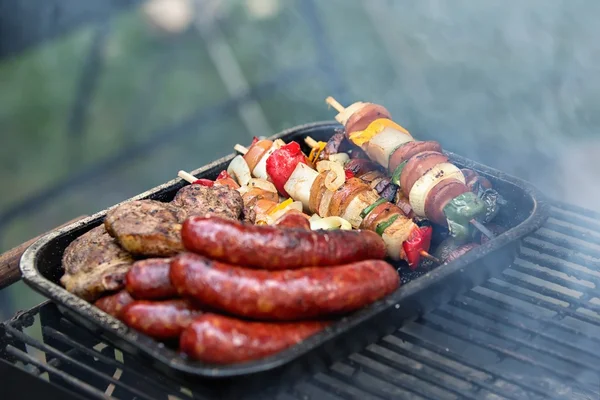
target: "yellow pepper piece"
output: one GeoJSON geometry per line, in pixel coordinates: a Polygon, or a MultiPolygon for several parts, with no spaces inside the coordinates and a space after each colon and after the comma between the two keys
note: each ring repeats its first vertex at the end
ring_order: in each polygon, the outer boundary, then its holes
{"type": "Polygon", "coordinates": [[[272,215],[281,210],[282,210],[288,206],[293,203],[293,199],[290,198],[286,200],[271,208],[267,213],[268,215],[272,215]]]}
{"type": "Polygon", "coordinates": [[[412,137],[408,131],[404,128],[391,120],[386,118],[377,119],[370,123],[366,129],[362,131],[357,131],[350,134],[350,139],[355,145],[361,146],[366,143],[370,141],[375,135],[379,133],[386,128],[390,128],[395,129],[399,131],[412,137]]]}
{"type": "Polygon", "coordinates": [[[309,162],[313,164],[318,158],[321,153],[324,149],[326,145],[326,142],[320,141],[319,141],[316,146],[311,149],[311,151],[309,155],[309,162]]]}

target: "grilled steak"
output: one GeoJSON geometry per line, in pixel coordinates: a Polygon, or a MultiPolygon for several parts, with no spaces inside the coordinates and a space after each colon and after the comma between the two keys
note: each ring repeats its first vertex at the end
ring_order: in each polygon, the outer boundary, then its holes
{"type": "Polygon", "coordinates": [[[237,220],[242,212],[243,204],[240,194],[235,190],[225,186],[206,187],[201,185],[191,185],[180,189],[171,203],[164,203],[151,200],[143,200],[128,202],[118,206],[108,212],[105,221],[105,225],[108,232],[117,239],[120,245],[132,254],[151,257],[171,256],[183,250],[180,234],[181,225],[188,216],[199,215],[203,216],[210,215],[237,220]]]}
{"type": "Polygon", "coordinates": [[[186,211],[188,216],[198,215],[202,216],[213,215],[224,218],[236,220],[240,218],[244,206],[240,193],[225,185],[217,185],[210,187],[199,185],[189,185],[180,189],[171,203],[176,206],[182,208],[186,211]]]}
{"type": "Polygon", "coordinates": [[[169,256],[183,250],[180,234],[181,224],[185,219],[187,214],[184,210],[171,204],[150,200],[140,200],[121,204],[108,212],[105,221],[106,230],[115,237],[121,246],[132,254],[153,257],[169,256]]]}
{"type": "Polygon", "coordinates": [[[61,278],[61,284],[70,292],[89,301],[93,301],[106,292],[116,291],[124,287],[125,276],[134,260],[126,251],[122,249],[106,231],[104,224],[91,230],[75,240],[67,247],[63,256],[62,263],[65,273],[61,278]]]}

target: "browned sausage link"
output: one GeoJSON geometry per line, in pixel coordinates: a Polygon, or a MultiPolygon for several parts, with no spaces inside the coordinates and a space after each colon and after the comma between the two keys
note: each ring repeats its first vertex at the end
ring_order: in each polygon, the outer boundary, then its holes
{"type": "Polygon", "coordinates": [[[299,211],[295,210],[291,210],[275,221],[274,225],[279,227],[286,228],[293,228],[310,230],[310,223],[307,217],[299,211]]]}
{"type": "Polygon", "coordinates": [[[390,157],[388,169],[392,174],[402,162],[409,160],[413,156],[419,153],[426,151],[433,151],[437,152],[442,153],[441,145],[437,142],[433,141],[412,141],[414,142],[409,142],[403,145],[394,151],[394,152],[390,157]]]}
{"type": "Polygon", "coordinates": [[[437,165],[448,161],[448,157],[443,154],[438,152],[427,151],[415,155],[410,158],[402,171],[400,179],[400,187],[404,194],[408,197],[413,186],[423,175],[437,165]]]}
{"type": "Polygon", "coordinates": [[[170,298],[176,296],[176,290],[171,284],[169,277],[170,259],[166,258],[160,258],[158,259],[151,259],[141,260],[134,263],[126,275],[126,289],[135,299],[157,299],[170,298]]]}
{"type": "Polygon", "coordinates": [[[384,118],[391,119],[391,115],[387,109],[380,105],[368,103],[359,110],[353,113],[347,121],[345,125],[346,134],[349,138],[349,135],[356,131],[361,131],[367,128],[369,124],[377,119],[384,118]]]}
{"type": "Polygon", "coordinates": [[[326,268],[310,267],[293,270],[275,271],[259,270],[220,263],[192,253],[183,253],[174,258],[171,267],[171,279],[180,294],[195,299],[201,304],[239,316],[256,319],[273,320],[297,320],[345,313],[359,309],[380,299],[394,291],[400,285],[399,276],[395,269],[383,260],[370,260],[326,268]]]}
{"type": "Polygon", "coordinates": [[[293,269],[308,266],[326,266],[343,264],[368,259],[383,259],[386,254],[385,242],[375,232],[348,230],[326,231],[312,231],[297,229],[284,229],[272,226],[256,226],[215,217],[209,218],[194,216],[184,222],[182,232],[182,239],[186,249],[227,263],[275,270],[280,269],[293,269]]]}
{"type": "Polygon", "coordinates": [[[356,158],[358,159],[353,159],[347,162],[344,166],[345,170],[348,170],[353,173],[355,177],[361,178],[365,174],[371,171],[379,170],[381,166],[367,159],[361,158],[356,158]]]}
{"type": "Polygon", "coordinates": [[[154,301],[140,300],[134,301],[125,307],[122,312],[122,318],[124,323],[130,327],[144,334],[157,339],[168,339],[178,337],[183,330],[190,324],[193,319],[202,313],[190,300],[182,299],[172,299],[174,300],[154,301]]]}
{"type": "Polygon", "coordinates": [[[459,195],[469,191],[468,187],[460,181],[456,179],[447,179],[436,184],[428,194],[425,203],[425,213],[428,219],[435,223],[442,225],[448,224],[443,210],[447,203],[459,195]]]}
{"type": "Polygon", "coordinates": [[[180,349],[192,359],[214,364],[229,364],[245,362],[259,359],[279,352],[296,344],[326,328],[330,322],[320,321],[290,322],[252,322],[215,314],[207,313],[195,319],[188,328],[183,331],[180,338],[180,349]]]}
{"type": "Polygon", "coordinates": [[[103,297],[96,301],[94,305],[103,311],[109,314],[118,319],[121,319],[121,314],[124,307],[135,300],[130,295],[126,290],[122,290],[114,294],[103,297]]]}

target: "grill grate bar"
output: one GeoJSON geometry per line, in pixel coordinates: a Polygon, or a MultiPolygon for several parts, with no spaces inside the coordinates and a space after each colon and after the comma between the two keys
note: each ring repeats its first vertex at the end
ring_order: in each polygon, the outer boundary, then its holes
{"type": "Polygon", "coordinates": [[[458,390],[446,384],[440,385],[438,380],[437,382],[434,377],[429,376],[426,371],[423,371],[417,368],[411,368],[382,356],[372,351],[366,350],[356,355],[352,356],[348,363],[351,367],[368,371],[374,375],[380,375],[389,382],[421,395],[439,399],[446,393],[454,395],[452,396],[444,396],[451,398],[461,398],[477,400],[481,397],[469,392],[458,390]],[[376,362],[386,367],[386,372],[376,370],[374,367],[369,367],[376,362]],[[397,372],[401,372],[400,376],[407,375],[411,379],[405,380],[392,374],[397,372]],[[414,385],[407,388],[402,383],[403,381],[414,385]],[[422,389],[424,384],[429,385],[427,392],[422,389]],[[437,393],[430,393],[435,391],[437,393]]]}
{"type": "Polygon", "coordinates": [[[600,233],[600,215],[594,213],[590,213],[589,210],[583,210],[578,212],[558,207],[555,203],[550,209],[550,216],[557,219],[568,223],[572,225],[586,228],[596,232],[600,233]]]}
{"type": "Polygon", "coordinates": [[[74,387],[85,392],[86,394],[98,399],[112,399],[112,397],[63,371],[60,370],[43,362],[20,350],[9,344],[6,348],[6,352],[25,363],[33,365],[39,369],[42,370],[63,380],[74,387]]]}
{"type": "Polygon", "coordinates": [[[597,263],[600,258],[600,249],[595,245],[591,245],[587,242],[565,235],[560,235],[555,231],[542,228],[530,235],[530,237],[536,238],[555,246],[578,253],[582,256],[590,258],[597,263]]]}
{"type": "MultiPolygon", "coordinates": [[[[92,367],[85,364],[71,357],[65,353],[58,350],[53,347],[38,341],[30,337],[18,330],[8,325],[6,329],[9,334],[17,338],[25,343],[45,352],[59,359],[75,366],[95,376],[105,380],[116,386],[118,386],[141,398],[151,400],[153,399],[137,389],[130,386],[114,378],[96,370],[92,367]]],[[[47,364],[54,368],[55,367],[48,363],[47,364]]]]}
{"type": "MultiPolygon", "coordinates": [[[[579,347],[573,342],[560,339],[553,335],[547,333],[546,330],[552,321],[541,319],[536,319],[532,320],[524,318],[515,319],[517,310],[510,310],[509,312],[513,313],[511,317],[507,317],[501,308],[481,303],[476,299],[463,296],[449,303],[448,305],[463,309],[492,321],[496,322],[500,322],[506,326],[513,327],[528,333],[534,338],[539,337],[570,349],[571,350],[585,353],[600,358],[600,353],[592,343],[586,348],[579,347]],[[494,307],[498,312],[487,311],[483,308],[494,307]]],[[[562,329],[564,326],[554,324],[554,326],[562,329]]]]}
{"type": "Polygon", "coordinates": [[[444,326],[433,320],[431,315],[419,322],[421,325],[445,334],[452,337],[489,350],[495,353],[501,358],[510,358],[541,369],[546,371],[561,380],[575,380],[579,379],[579,374],[574,375],[566,373],[546,364],[542,361],[538,361],[526,355],[521,354],[515,350],[503,347],[483,340],[474,335],[462,334],[450,328],[451,324],[444,326]]]}
{"type": "MultiPolygon", "coordinates": [[[[407,350],[385,340],[370,346],[364,351],[371,357],[394,368],[401,368],[399,363],[375,352],[377,347],[387,350],[413,360],[417,364],[422,367],[409,370],[411,374],[415,374],[424,380],[428,381],[432,380],[426,372],[421,373],[421,369],[423,370],[430,369],[434,371],[439,371],[457,381],[463,381],[474,387],[472,392],[479,392],[483,389],[489,392],[495,393],[499,396],[515,400],[523,397],[525,393],[521,392],[521,396],[517,395],[513,398],[512,393],[508,393],[490,384],[483,378],[476,378],[469,373],[459,374],[457,370],[425,356],[407,350]]],[[[437,357],[450,360],[449,358],[436,354],[437,357]]],[[[466,393],[455,391],[464,397],[466,393]]],[[[448,390],[452,390],[449,386],[445,386],[448,390]]],[[[438,378],[443,379],[443,375],[438,378]]]]}
{"type": "MultiPolygon", "coordinates": [[[[469,328],[482,332],[499,339],[507,341],[532,350],[555,358],[582,368],[588,368],[596,371],[600,371],[597,363],[593,362],[587,362],[582,358],[577,356],[573,357],[563,354],[550,347],[544,347],[534,344],[533,340],[537,333],[529,331],[533,336],[528,335],[526,339],[522,338],[518,338],[507,333],[500,329],[491,327],[483,326],[477,323],[457,315],[448,310],[452,310],[452,307],[444,307],[434,311],[433,314],[462,324],[469,328]]],[[[543,367],[552,371],[556,371],[551,367],[543,367]]],[[[491,322],[495,322],[492,318],[491,322]]]]}
{"type": "MultiPolygon", "coordinates": [[[[434,353],[458,363],[469,367],[477,371],[481,371],[491,376],[496,380],[501,379],[512,384],[522,387],[530,391],[540,395],[544,398],[552,397],[555,393],[551,390],[533,384],[516,376],[509,372],[506,372],[492,365],[486,366],[485,370],[450,349],[441,349],[436,344],[430,343],[404,331],[397,331],[392,336],[401,340],[409,342],[415,345],[426,349],[434,353]]],[[[388,344],[395,347],[395,344],[388,342],[388,344]]]]}
{"type": "Polygon", "coordinates": [[[344,398],[359,398],[365,400],[386,400],[386,398],[364,391],[356,387],[356,382],[352,381],[350,385],[346,380],[340,380],[330,374],[318,373],[310,380],[310,383],[317,386],[326,391],[330,391],[344,398]]]}
{"type": "MultiPolygon", "coordinates": [[[[54,339],[72,347],[78,351],[89,356],[93,357],[99,361],[111,366],[118,368],[130,374],[133,374],[137,377],[142,379],[149,384],[154,386],[167,394],[171,394],[172,390],[155,379],[150,378],[150,375],[141,373],[136,370],[115,359],[108,357],[93,349],[88,348],[78,343],[67,336],[63,333],[58,331],[50,327],[46,326],[42,328],[45,334],[54,339]]],[[[182,394],[192,398],[190,394],[179,392],[178,395],[182,394]]]]}

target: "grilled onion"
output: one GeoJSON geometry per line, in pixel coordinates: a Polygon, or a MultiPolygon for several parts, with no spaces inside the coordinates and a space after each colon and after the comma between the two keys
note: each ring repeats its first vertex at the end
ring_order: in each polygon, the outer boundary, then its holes
{"type": "Polygon", "coordinates": [[[316,167],[318,172],[323,172],[328,171],[324,181],[325,186],[328,190],[335,191],[344,184],[346,178],[344,169],[341,164],[331,161],[325,160],[317,163],[316,167]]]}
{"type": "Polygon", "coordinates": [[[237,155],[231,162],[228,167],[227,172],[240,186],[246,186],[252,177],[250,169],[245,159],[241,155],[237,155]]]}
{"type": "Polygon", "coordinates": [[[340,217],[334,216],[323,218],[319,217],[317,214],[313,214],[309,219],[310,225],[312,230],[320,230],[318,229],[329,230],[335,229],[352,230],[352,225],[348,221],[340,217]]]}

